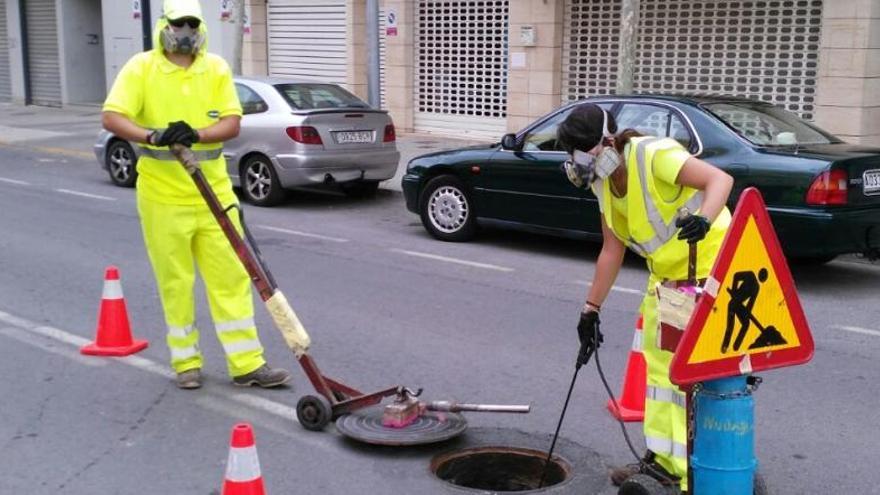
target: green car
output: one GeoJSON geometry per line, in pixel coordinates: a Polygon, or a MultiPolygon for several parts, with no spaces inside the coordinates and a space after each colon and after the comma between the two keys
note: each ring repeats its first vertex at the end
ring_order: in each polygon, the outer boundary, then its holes
{"type": "MultiPolygon", "coordinates": [[[[731,97],[646,95],[594,97],[585,100],[599,105],[614,114],[619,130],[632,128],[646,134],[675,138],[692,153],[728,172],[736,180],[729,206],[734,207],[741,192],[752,185],[761,191],[786,255],[799,261],[826,262],[841,254],[861,253],[875,260],[880,254],[880,148],[848,144],[791,113],[768,103],[731,97]]],[[[423,225],[432,236],[443,241],[467,241],[475,236],[479,226],[493,225],[555,235],[601,239],[600,215],[594,194],[571,186],[560,166],[568,157],[556,142],[556,128],[577,103],[570,104],[546,115],[518,133],[504,135],[501,142],[422,155],[411,160],[401,181],[408,211],[419,214],[423,225]]]]}

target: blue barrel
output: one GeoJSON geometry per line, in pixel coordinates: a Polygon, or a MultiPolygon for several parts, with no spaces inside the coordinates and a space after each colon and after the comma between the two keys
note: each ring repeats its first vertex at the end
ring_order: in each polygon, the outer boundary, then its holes
{"type": "Polygon", "coordinates": [[[757,461],[754,454],[754,401],[744,376],[707,381],[695,395],[695,427],[696,431],[690,465],[693,472],[693,486],[690,491],[695,495],[752,495],[757,461]]]}

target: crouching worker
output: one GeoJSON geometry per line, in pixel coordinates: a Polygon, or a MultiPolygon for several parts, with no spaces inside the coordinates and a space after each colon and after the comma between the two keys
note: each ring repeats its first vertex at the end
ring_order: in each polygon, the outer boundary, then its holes
{"type": "MultiPolygon", "coordinates": [[[[206,51],[206,28],[198,0],[165,0],[163,17],[158,20],[154,34],[154,49],[133,56],[120,71],[103,106],[103,126],[117,136],[140,146],[138,164],[137,205],[146,247],[155,275],[167,325],[167,341],[179,388],[190,389],[201,387],[203,358],[199,348],[199,331],[195,326],[194,282],[196,266],[203,280],[217,336],[225,351],[229,373],[236,385],[270,387],[282,385],[290,379],[288,371],[267,367],[255,325],[250,279],[191,178],[170,152],[169,145],[180,144],[192,148],[200,162],[203,173],[222,205],[237,203],[222,153],[222,143],[238,135],[242,112],[229,67],[223,59],[206,51]]],[[[229,215],[237,229],[241,230],[237,215],[229,215]]]]}
{"type": "Polygon", "coordinates": [[[643,351],[647,364],[647,392],[645,408],[644,433],[648,449],[642,463],[614,469],[611,474],[613,483],[620,486],[628,477],[640,472],[653,476],[666,485],[679,485],[682,492],[687,490],[687,442],[685,396],[669,379],[669,368],[673,352],[658,348],[658,302],[655,288],[658,282],[674,283],[688,279],[689,244],[699,243],[697,279],[708,277],[732,217],[725,205],[734,180],[723,171],[691,155],[674,139],[647,137],[629,128],[619,133],[613,116],[595,104],[583,104],[574,108],[558,128],[558,141],[572,158],[563,165],[568,178],[576,187],[592,189],[600,205],[603,242],[590,288],[579,318],[578,333],[581,340],[600,338],[599,321],[600,309],[616,279],[628,248],[646,259],[649,275],[647,292],[640,309],[644,316],[643,351]],[[678,213],[682,207],[691,212],[683,216],[678,213]]]}

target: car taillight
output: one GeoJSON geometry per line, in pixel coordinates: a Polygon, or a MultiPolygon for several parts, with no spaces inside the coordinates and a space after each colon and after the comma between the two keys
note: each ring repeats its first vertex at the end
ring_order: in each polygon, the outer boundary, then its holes
{"type": "Polygon", "coordinates": [[[396,139],[396,134],[395,129],[393,124],[389,124],[385,126],[383,142],[394,142],[396,139]]]}
{"type": "Polygon", "coordinates": [[[847,187],[848,177],[845,170],[830,170],[822,173],[814,180],[809,189],[806,196],[806,203],[810,205],[845,205],[847,202],[847,187]]]}
{"type": "Polygon", "coordinates": [[[323,144],[322,140],[318,132],[314,127],[308,126],[298,126],[296,127],[289,127],[285,130],[290,138],[299,143],[321,145],[323,144]]]}

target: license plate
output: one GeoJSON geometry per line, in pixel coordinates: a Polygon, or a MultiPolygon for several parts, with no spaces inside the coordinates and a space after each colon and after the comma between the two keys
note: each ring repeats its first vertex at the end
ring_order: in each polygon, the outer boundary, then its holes
{"type": "Polygon", "coordinates": [[[335,135],[337,143],[341,144],[356,143],[368,143],[372,142],[372,131],[345,131],[343,132],[336,132],[335,135]]]}
{"type": "Polygon", "coordinates": [[[880,194],[880,169],[876,169],[874,170],[869,170],[864,172],[863,177],[863,191],[865,195],[871,195],[880,194]]]}

